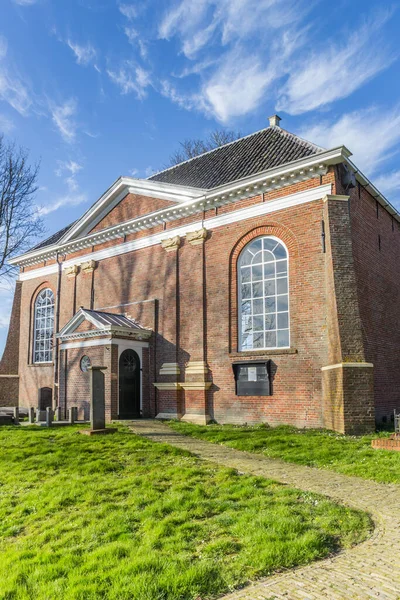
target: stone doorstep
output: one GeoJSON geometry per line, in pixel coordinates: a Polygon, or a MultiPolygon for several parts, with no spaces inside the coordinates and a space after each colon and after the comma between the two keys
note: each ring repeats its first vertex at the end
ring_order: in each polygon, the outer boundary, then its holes
{"type": "Polygon", "coordinates": [[[377,449],[382,449],[392,451],[400,451],[400,435],[393,434],[389,439],[376,439],[371,441],[372,448],[377,449]]]}
{"type": "Polygon", "coordinates": [[[106,428],[104,429],[90,429],[80,430],[79,433],[82,434],[90,436],[97,435],[113,434],[119,431],[115,428],[106,428]]]}

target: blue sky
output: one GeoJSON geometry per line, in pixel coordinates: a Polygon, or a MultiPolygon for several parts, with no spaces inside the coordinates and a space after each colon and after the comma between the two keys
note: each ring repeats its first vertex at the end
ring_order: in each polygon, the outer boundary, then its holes
{"type": "MultiPolygon", "coordinates": [[[[187,137],[203,137],[216,127],[227,127],[247,134],[267,126],[267,117],[277,111],[283,119],[282,126],[326,148],[346,144],[354,154],[353,159],[400,210],[400,78],[398,37],[400,13],[395,4],[368,0],[199,0],[122,2],[115,0],[0,0],[0,132],[29,149],[32,161],[41,160],[38,201],[49,235],[80,216],[120,174],[143,178],[164,167],[181,140],[187,137]]],[[[6,336],[12,294],[7,282],[0,282],[0,353],[6,336]]]]}

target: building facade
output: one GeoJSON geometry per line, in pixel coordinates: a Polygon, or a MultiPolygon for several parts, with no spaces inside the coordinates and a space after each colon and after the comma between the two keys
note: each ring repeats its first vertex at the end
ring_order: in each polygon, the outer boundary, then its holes
{"type": "Polygon", "coordinates": [[[176,418],[196,422],[292,424],[301,427],[324,427],[347,433],[373,431],[376,422],[389,421],[394,409],[400,409],[400,279],[397,273],[400,255],[400,215],[353,164],[345,147],[324,150],[280,128],[276,117],[270,127],[145,179],[120,178],[80,219],[14,261],[20,268],[8,338],[0,368],[0,403],[4,405],[44,406],[78,407],[80,418],[89,418],[89,365],[105,366],[107,420],[140,417],[176,418]]]}

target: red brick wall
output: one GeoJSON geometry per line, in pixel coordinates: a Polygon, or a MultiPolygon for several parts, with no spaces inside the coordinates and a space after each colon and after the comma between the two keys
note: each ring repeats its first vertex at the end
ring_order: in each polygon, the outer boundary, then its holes
{"type": "Polygon", "coordinates": [[[362,186],[358,186],[350,192],[350,206],[353,246],[359,303],[366,354],[366,359],[374,364],[374,383],[376,414],[377,421],[391,420],[394,409],[400,410],[400,321],[399,315],[400,299],[400,278],[399,274],[400,254],[400,224],[381,206],[377,206],[376,201],[362,186]]]}
{"type": "MultiPolygon", "coordinates": [[[[230,224],[211,231],[204,245],[193,246],[183,239],[177,253],[168,253],[159,245],[99,261],[93,275],[94,309],[127,313],[155,332],[149,351],[143,352],[143,409],[146,416],[158,413],[160,398],[152,383],[159,380],[159,369],[164,362],[172,362],[176,356],[181,370],[180,380],[185,380],[186,365],[191,360],[207,360],[213,384],[207,395],[208,413],[220,422],[246,422],[267,421],[273,424],[287,422],[300,426],[319,426],[323,425],[321,367],[328,364],[327,297],[335,291],[335,286],[326,287],[326,255],[322,252],[321,225],[324,209],[322,200],[278,211],[270,215],[230,224]],[[289,249],[291,350],[245,354],[237,352],[237,316],[236,261],[242,247],[255,236],[270,234],[282,239],[289,249]],[[251,356],[273,360],[273,395],[269,397],[236,397],[232,365],[235,360],[246,360],[251,356]]],[[[36,406],[38,386],[52,386],[53,367],[29,367],[32,300],[40,287],[49,286],[56,290],[57,274],[45,280],[27,280],[22,284],[20,353],[21,395],[36,406]]],[[[69,320],[80,305],[88,307],[91,300],[92,275],[79,274],[70,280],[64,274],[61,281],[60,328],[69,320]]],[[[83,353],[89,354],[89,348],[81,351],[68,350],[68,361],[71,365],[67,380],[67,394],[69,399],[71,387],[83,415],[87,391],[80,375],[78,360],[83,353]]],[[[227,212],[329,182],[335,183],[332,169],[326,177],[294,185],[289,188],[249,199],[218,210],[227,212]]],[[[105,351],[100,347],[92,347],[94,357],[110,367],[109,387],[111,416],[117,403],[117,357],[112,349],[109,358],[97,354],[105,351]]],[[[367,305],[365,301],[360,310],[365,336],[370,335],[366,319],[367,305]]],[[[357,243],[353,242],[355,264],[362,263],[357,243]]],[[[191,394],[182,392],[186,409],[190,410],[191,394]]],[[[158,205],[150,199],[146,199],[148,212],[158,205]]],[[[358,231],[352,211],[353,235],[358,231]]],[[[199,214],[187,219],[197,221],[199,214]]],[[[357,283],[361,272],[357,265],[357,283]]],[[[173,226],[179,226],[182,221],[174,221],[173,226]]],[[[215,216],[214,210],[205,216],[215,216]]],[[[370,343],[367,359],[372,352],[370,343]]],[[[362,206],[361,213],[368,209],[362,206]]],[[[60,378],[63,369],[60,363],[60,378]]]]}
{"type": "Polygon", "coordinates": [[[20,320],[21,296],[21,283],[17,282],[16,285],[12,310],[10,320],[10,324],[6,343],[2,358],[0,362],[0,390],[0,406],[18,406],[19,386],[18,368],[19,356],[19,342],[20,320]],[[5,375],[14,375],[14,377],[5,377],[5,375]]]}
{"type": "Polygon", "coordinates": [[[90,232],[95,232],[106,228],[132,219],[173,205],[174,203],[170,201],[162,199],[148,197],[135,194],[127,194],[112,211],[109,212],[90,232]]]}

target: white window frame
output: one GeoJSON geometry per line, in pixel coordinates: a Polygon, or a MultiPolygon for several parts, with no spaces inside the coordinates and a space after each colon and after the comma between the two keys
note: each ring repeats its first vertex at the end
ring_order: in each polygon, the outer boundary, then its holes
{"type": "Polygon", "coordinates": [[[54,341],[54,322],[55,300],[54,294],[51,288],[45,288],[37,294],[34,305],[33,323],[34,327],[33,344],[33,349],[32,356],[34,364],[48,364],[53,362],[53,344],[51,344],[51,350],[46,349],[46,350],[37,349],[37,344],[42,341],[54,341]],[[42,319],[47,319],[51,317],[53,322],[51,330],[49,329],[45,323],[44,327],[38,327],[37,323],[38,319],[38,311],[40,308],[45,309],[45,314],[40,317],[42,319]],[[43,294],[51,291],[52,298],[53,300],[51,304],[47,304],[42,307],[37,306],[39,299],[43,294]],[[43,353],[45,356],[46,360],[36,360],[36,354],[43,353]],[[46,332],[46,336],[39,340],[38,335],[39,330],[46,332]]]}
{"type": "MultiPolygon", "coordinates": [[[[242,249],[237,260],[237,302],[238,318],[237,322],[238,330],[238,352],[254,352],[286,349],[290,348],[291,337],[290,300],[290,280],[289,276],[290,266],[290,258],[288,249],[285,243],[278,237],[271,235],[260,235],[249,241],[242,249]],[[282,245],[286,251],[287,269],[287,290],[288,306],[287,311],[279,311],[288,313],[288,327],[287,329],[289,338],[287,346],[265,346],[253,348],[243,348],[242,313],[242,301],[247,299],[242,299],[241,264],[241,259],[248,246],[258,239],[271,239],[282,245]]],[[[265,305],[264,284],[266,280],[263,272],[263,279],[261,280],[263,285],[263,317],[265,320],[265,305]]],[[[276,292],[276,283],[278,279],[275,271],[275,299],[279,296],[276,292]]],[[[253,318],[253,308],[251,308],[250,316],[253,318]]],[[[280,313],[275,309],[276,316],[280,313]]],[[[252,275],[249,283],[252,284],[252,275]]],[[[253,296],[249,299],[252,303],[253,296]]],[[[278,261],[275,259],[274,264],[278,261]]],[[[278,332],[278,328],[274,331],[278,332]]]]}

